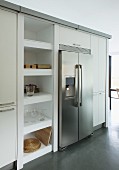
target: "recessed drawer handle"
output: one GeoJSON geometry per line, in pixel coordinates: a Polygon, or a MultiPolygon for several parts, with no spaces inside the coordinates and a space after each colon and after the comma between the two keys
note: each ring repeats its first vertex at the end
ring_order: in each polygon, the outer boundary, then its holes
{"type": "Polygon", "coordinates": [[[9,102],[11,103],[6,103],[0,104],[0,106],[12,105],[16,103],[13,102],[9,102]]]}
{"type": "Polygon", "coordinates": [[[16,110],[13,108],[9,109],[3,110],[0,110],[0,112],[4,112],[16,110]]]}
{"type": "Polygon", "coordinates": [[[82,46],[79,44],[72,44],[75,46],[82,46]]]}

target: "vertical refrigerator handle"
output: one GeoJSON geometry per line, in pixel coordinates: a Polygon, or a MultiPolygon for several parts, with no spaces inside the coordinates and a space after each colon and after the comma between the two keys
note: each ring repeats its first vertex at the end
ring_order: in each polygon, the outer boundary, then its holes
{"type": "Polygon", "coordinates": [[[79,85],[79,66],[77,65],[75,65],[75,104],[74,102],[75,107],[78,107],[79,99],[78,93],[79,85]]]}
{"type": "Polygon", "coordinates": [[[82,105],[82,65],[78,65],[79,67],[79,101],[81,107],[82,105]]]}

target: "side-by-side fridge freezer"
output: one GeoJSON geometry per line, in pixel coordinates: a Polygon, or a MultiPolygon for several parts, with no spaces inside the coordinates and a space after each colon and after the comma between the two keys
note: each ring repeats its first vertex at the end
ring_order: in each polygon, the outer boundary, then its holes
{"type": "Polygon", "coordinates": [[[92,61],[91,50],[82,48],[60,45],[59,56],[59,84],[58,82],[59,88],[59,148],[62,149],[66,147],[71,144],[72,144],[92,134],[93,132],[93,85],[92,66],[92,61]]]}

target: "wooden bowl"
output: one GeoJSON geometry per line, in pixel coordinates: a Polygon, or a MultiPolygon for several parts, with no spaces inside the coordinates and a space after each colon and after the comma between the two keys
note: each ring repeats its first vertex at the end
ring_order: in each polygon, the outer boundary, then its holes
{"type": "Polygon", "coordinates": [[[24,142],[24,152],[27,153],[33,152],[37,150],[41,147],[41,143],[38,139],[34,138],[28,138],[30,139],[25,139],[24,142]]]}

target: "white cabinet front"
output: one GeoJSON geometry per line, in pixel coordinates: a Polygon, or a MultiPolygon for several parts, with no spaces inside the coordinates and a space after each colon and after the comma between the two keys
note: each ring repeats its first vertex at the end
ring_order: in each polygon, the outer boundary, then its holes
{"type": "Polygon", "coordinates": [[[16,43],[17,35],[17,17],[16,13],[14,13],[6,11],[0,9],[0,136],[0,169],[4,166],[11,163],[16,160],[16,137],[17,139],[16,132],[16,109],[13,105],[17,104],[16,103],[16,51],[17,41],[16,43]]]}
{"type": "Polygon", "coordinates": [[[98,100],[99,102],[98,96],[98,92],[97,94],[93,94],[93,126],[97,126],[98,124],[98,118],[99,120],[98,112],[99,114],[98,109],[98,102],[99,104],[98,100]]]}
{"type": "Polygon", "coordinates": [[[16,39],[16,31],[17,25],[16,27],[17,19],[16,14],[5,11],[0,9],[0,104],[6,104],[14,102],[15,104],[16,98],[16,44],[17,46],[16,39]]]}
{"type": "Polygon", "coordinates": [[[101,92],[105,92],[106,77],[106,60],[107,54],[106,39],[104,38],[99,38],[99,61],[98,59],[99,63],[98,67],[99,69],[99,91],[101,92]]]}
{"type": "Polygon", "coordinates": [[[90,34],[75,30],[76,29],[71,29],[63,27],[60,27],[60,31],[59,44],[62,44],[72,46],[76,46],[84,48],[90,49],[90,34]]]}
{"type": "Polygon", "coordinates": [[[93,96],[93,126],[95,126],[100,125],[100,124],[105,122],[105,93],[94,93],[93,96]]]}
{"type": "Polygon", "coordinates": [[[105,121],[105,93],[99,93],[99,108],[98,106],[99,112],[99,117],[98,124],[104,123],[105,121]]]}
{"type": "Polygon", "coordinates": [[[105,92],[106,75],[106,55],[107,51],[106,44],[106,39],[104,38],[93,35],[91,37],[91,53],[93,56],[93,62],[94,78],[93,91],[94,93],[101,92],[105,92]]]}
{"type": "Polygon", "coordinates": [[[96,126],[100,124],[105,122],[105,106],[106,102],[105,97],[106,79],[106,61],[107,47],[106,38],[101,37],[94,35],[92,35],[91,38],[91,52],[93,56],[93,79],[94,77],[93,86],[93,120],[93,126],[96,126]]]}
{"type": "Polygon", "coordinates": [[[1,134],[0,139],[0,168],[1,168],[6,165],[11,163],[16,160],[16,141],[17,143],[16,138],[16,108],[14,107],[6,107],[4,108],[0,108],[0,136],[1,134]]]}

